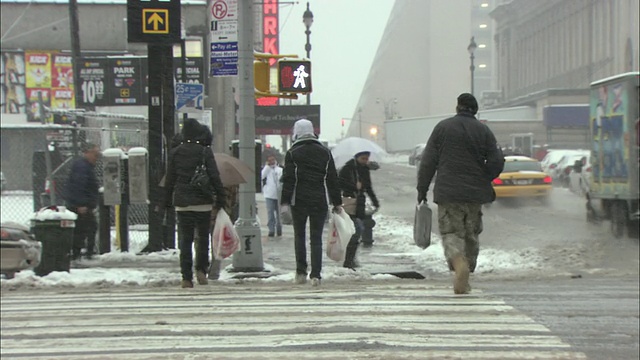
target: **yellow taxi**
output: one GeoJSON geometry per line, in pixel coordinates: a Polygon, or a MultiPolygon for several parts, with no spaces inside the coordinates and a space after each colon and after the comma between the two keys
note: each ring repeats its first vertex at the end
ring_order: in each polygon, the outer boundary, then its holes
{"type": "Polygon", "coordinates": [[[546,201],[552,190],[552,178],[543,172],[540,162],[535,159],[523,156],[506,156],[505,159],[504,169],[500,176],[491,182],[496,193],[496,198],[514,198],[539,197],[546,201]]]}

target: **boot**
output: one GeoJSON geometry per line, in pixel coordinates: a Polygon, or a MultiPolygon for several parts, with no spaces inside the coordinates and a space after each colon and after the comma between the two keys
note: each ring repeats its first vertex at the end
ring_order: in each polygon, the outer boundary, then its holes
{"type": "Polygon", "coordinates": [[[213,259],[213,260],[210,267],[209,274],[209,279],[216,280],[218,280],[220,275],[221,267],[222,263],[221,260],[213,259]]]}
{"type": "Polygon", "coordinates": [[[454,288],[454,294],[465,294],[469,293],[470,289],[469,282],[469,268],[468,263],[464,255],[459,255],[452,259],[451,263],[455,271],[454,288]]]}
{"type": "Polygon", "coordinates": [[[358,245],[359,244],[355,243],[355,247],[350,241],[346,249],[345,259],[343,265],[344,268],[348,268],[353,270],[357,267],[355,259],[358,245]]]}
{"type": "Polygon", "coordinates": [[[181,287],[184,288],[193,288],[194,286],[192,281],[190,280],[182,280],[181,283],[181,287]]]}
{"type": "Polygon", "coordinates": [[[198,270],[196,273],[196,274],[197,283],[200,285],[207,285],[208,283],[207,277],[204,271],[198,270]]]}

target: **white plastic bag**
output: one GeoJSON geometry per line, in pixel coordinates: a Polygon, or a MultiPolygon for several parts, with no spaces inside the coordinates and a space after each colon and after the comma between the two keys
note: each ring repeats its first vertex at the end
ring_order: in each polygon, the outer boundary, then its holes
{"type": "Polygon", "coordinates": [[[355,232],[355,227],[349,215],[344,210],[339,213],[331,213],[331,218],[329,224],[329,231],[327,237],[327,247],[326,252],[328,257],[333,260],[339,262],[344,261],[347,246],[351,238],[355,232]]]}
{"type": "Polygon", "coordinates": [[[239,250],[240,240],[236,230],[228,214],[222,209],[220,209],[217,214],[214,227],[213,234],[211,239],[212,243],[212,252],[213,258],[219,260],[224,259],[230,256],[234,253],[239,250]]]}
{"type": "Polygon", "coordinates": [[[430,246],[431,238],[432,216],[432,211],[426,202],[422,202],[416,206],[414,221],[414,230],[413,235],[415,244],[420,248],[425,249],[430,246]]]}

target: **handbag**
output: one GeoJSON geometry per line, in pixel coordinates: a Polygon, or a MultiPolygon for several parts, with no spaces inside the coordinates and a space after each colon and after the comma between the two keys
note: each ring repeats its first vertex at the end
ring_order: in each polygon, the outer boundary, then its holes
{"type": "Polygon", "coordinates": [[[189,181],[191,186],[200,190],[205,194],[212,194],[212,187],[210,179],[207,170],[205,160],[205,152],[209,148],[204,147],[200,164],[196,168],[194,174],[189,181]]]}
{"type": "MultiPolygon", "coordinates": [[[[355,216],[357,212],[357,196],[359,195],[360,191],[359,189],[356,193],[356,197],[354,198],[350,197],[342,196],[342,205],[343,209],[347,214],[355,216]]],[[[357,168],[355,171],[355,178],[357,184],[358,180],[357,168]]]]}

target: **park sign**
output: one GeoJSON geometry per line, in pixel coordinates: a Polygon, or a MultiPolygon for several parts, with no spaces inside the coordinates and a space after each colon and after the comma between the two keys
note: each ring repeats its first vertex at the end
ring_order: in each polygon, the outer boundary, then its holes
{"type": "Polygon", "coordinates": [[[181,42],[181,13],[180,0],[127,0],[127,4],[128,42],[158,44],[171,44],[181,42]]]}

